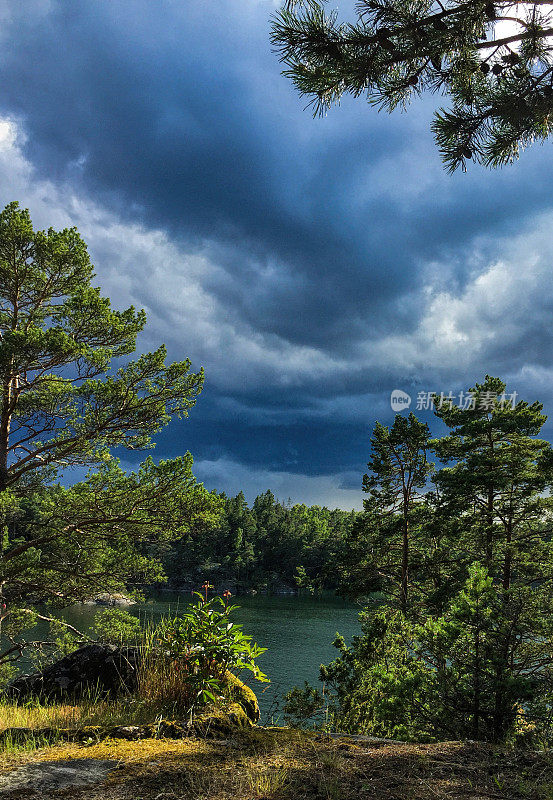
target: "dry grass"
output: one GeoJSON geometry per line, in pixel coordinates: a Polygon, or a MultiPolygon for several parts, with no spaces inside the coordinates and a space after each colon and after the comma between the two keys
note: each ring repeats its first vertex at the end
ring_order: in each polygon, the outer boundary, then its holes
{"type": "Polygon", "coordinates": [[[79,724],[85,710],[72,705],[46,705],[9,703],[5,702],[0,704],[0,731],[13,727],[39,728],[48,727],[72,727],[79,724]]]}
{"type": "Polygon", "coordinates": [[[154,711],[161,713],[165,716],[174,717],[190,714],[201,704],[198,694],[198,681],[185,670],[182,664],[172,659],[160,657],[151,647],[145,647],[138,671],[138,686],[136,694],[137,699],[154,711]]]}
{"type": "Polygon", "coordinates": [[[90,726],[114,727],[120,725],[137,725],[154,723],[160,719],[184,718],[192,713],[197,700],[185,675],[175,670],[174,666],[159,659],[146,662],[140,669],[138,690],[134,695],[112,700],[103,699],[91,692],[90,696],[75,703],[49,703],[34,699],[27,702],[0,701],[0,732],[9,728],[66,728],[78,730],[90,726]]]}
{"type": "MultiPolygon", "coordinates": [[[[418,744],[360,743],[330,739],[283,729],[254,729],[224,741],[186,740],[105,741],[88,746],[70,744],[17,755],[4,755],[0,761],[0,768],[6,769],[22,761],[92,758],[113,759],[120,764],[104,785],[64,791],[55,796],[71,800],[233,800],[407,800],[553,800],[553,764],[550,755],[504,750],[486,745],[467,743],[418,744]]],[[[19,793],[18,800],[33,796],[19,793]]]]}
{"type": "MultiPolygon", "coordinates": [[[[78,730],[90,726],[103,726],[108,727],[120,725],[148,724],[156,721],[160,714],[160,710],[157,705],[137,698],[126,698],[116,701],[98,701],[93,699],[81,701],[75,704],[43,704],[37,701],[27,703],[7,702],[0,703],[0,732],[9,728],[66,728],[78,730]]],[[[169,717],[170,713],[164,713],[163,717],[169,717]]]]}

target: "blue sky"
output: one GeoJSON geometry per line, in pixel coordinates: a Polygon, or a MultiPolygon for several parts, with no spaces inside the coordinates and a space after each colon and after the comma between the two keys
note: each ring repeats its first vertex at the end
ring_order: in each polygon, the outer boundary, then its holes
{"type": "Polygon", "coordinates": [[[428,127],[437,98],[415,102],[407,114],[379,114],[362,100],[346,100],[323,119],[313,119],[281,73],[269,43],[269,18],[276,4],[251,0],[73,2],[69,0],[0,2],[0,203],[16,199],[31,210],[36,227],[76,225],[88,243],[101,288],[120,308],[132,303],[147,310],[149,323],[138,344],[142,351],[166,342],[171,359],[189,357],[206,371],[205,390],[188,420],[174,423],[159,437],[155,456],[166,457],[192,451],[198,476],[207,486],[233,493],[243,488],[249,498],[269,487],[281,498],[351,508],[361,506],[360,482],[368,456],[368,437],[375,420],[391,421],[390,390],[458,392],[489,373],[503,377],[524,399],[544,401],[546,413],[553,414],[553,145],[530,148],[515,165],[493,173],[478,167],[450,176],[444,172],[428,127]]]}

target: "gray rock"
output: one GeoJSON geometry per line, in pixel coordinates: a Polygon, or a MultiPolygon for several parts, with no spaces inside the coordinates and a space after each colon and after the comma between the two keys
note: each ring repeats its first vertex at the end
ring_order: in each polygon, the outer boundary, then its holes
{"type": "Polygon", "coordinates": [[[120,648],[113,645],[92,643],[84,646],[62,658],[41,672],[20,676],[10,683],[4,693],[10,699],[24,699],[30,697],[46,697],[52,699],[80,698],[98,695],[114,697],[119,694],[133,692],[137,687],[137,671],[139,660],[139,652],[137,648],[127,647],[120,648]]]}
{"type": "Polygon", "coordinates": [[[111,607],[118,606],[126,607],[135,605],[136,601],[120,593],[100,593],[96,595],[88,600],[84,601],[84,605],[98,605],[111,607]]]}
{"type": "Polygon", "coordinates": [[[58,761],[36,762],[23,765],[8,773],[0,776],[0,796],[5,796],[23,790],[33,790],[36,796],[43,798],[48,797],[46,792],[55,791],[69,787],[81,787],[101,782],[118,765],[115,760],[87,759],[75,759],[58,761]]]}

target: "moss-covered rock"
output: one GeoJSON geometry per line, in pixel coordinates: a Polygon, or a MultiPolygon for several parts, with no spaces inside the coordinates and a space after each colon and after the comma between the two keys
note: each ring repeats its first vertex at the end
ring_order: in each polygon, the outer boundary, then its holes
{"type": "Polygon", "coordinates": [[[239,678],[229,671],[227,671],[225,678],[227,685],[230,699],[235,703],[240,705],[251,722],[258,723],[260,716],[260,711],[258,701],[256,696],[252,689],[242,682],[239,678]]]}
{"type": "Polygon", "coordinates": [[[201,738],[225,738],[233,734],[237,728],[242,729],[252,727],[252,722],[240,704],[234,702],[226,712],[214,712],[201,715],[193,720],[190,725],[190,733],[201,738]]]}
{"type": "Polygon", "coordinates": [[[233,725],[243,728],[252,726],[252,721],[240,703],[233,703],[227,711],[228,718],[233,725]]]}

